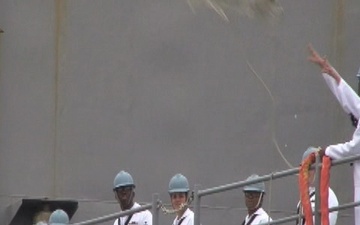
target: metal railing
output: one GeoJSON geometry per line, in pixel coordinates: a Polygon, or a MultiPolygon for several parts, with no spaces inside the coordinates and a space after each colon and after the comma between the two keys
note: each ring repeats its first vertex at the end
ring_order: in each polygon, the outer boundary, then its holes
{"type": "MultiPolygon", "coordinates": [[[[202,190],[199,189],[200,185],[195,185],[194,192],[194,225],[200,225],[200,217],[201,213],[200,210],[201,202],[201,198],[210,195],[231,190],[243,187],[244,186],[264,181],[270,181],[299,173],[300,167],[296,168],[290,169],[261,176],[259,178],[248,181],[241,181],[215,187],[202,190]]],[[[315,208],[318,209],[319,207],[319,202],[320,198],[318,198],[320,189],[320,171],[321,163],[319,157],[316,157],[316,163],[310,167],[315,168],[316,178],[315,184],[316,188],[315,199],[315,208]]],[[[347,157],[342,159],[336,160],[332,160],[332,166],[338,165],[355,161],[360,159],[360,155],[354,155],[356,156],[347,157]]],[[[289,221],[298,219],[300,215],[295,215],[293,216],[272,221],[264,224],[277,224],[284,223],[289,221]]],[[[352,203],[346,204],[338,206],[331,209],[333,210],[340,210],[358,206],[360,202],[356,202],[352,203]]],[[[315,224],[320,224],[320,211],[316,211],[315,216],[315,224]]]]}
{"type": "MultiPolygon", "coordinates": [[[[301,216],[302,218],[305,216],[301,215],[292,215],[292,216],[280,218],[280,219],[275,220],[267,222],[268,223],[258,224],[259,225],[267,225],[280,224],[296,220],[300,218],[301,216]]],[[[360,205],[360,201],[357,202],[355,202],[343,204],[336,207],[329,208],[329,212],[336,211],[345,210],[343,209],[352,208],[360,205]]],[[[320,211],[317,212],[320,213],[320,211]]],[[[312,213],[315,214],[315,212],[312,213]]]]}
{"type": "Polygon", "coordinates": [[[153,225],[158,225],[159,223],[159,202],[160,202],[159,198],[159,194],[155,193],[152,197],[152,204],[147,204],[140,206],[140,207],[124,211],[117,213],[112,214],[81,222],[72,224],[73,225],[87,225],[96,224],[109,221],[112,220],[125,216],[139,212],[152,209],[153,221],[153,225]]]}
{"type": "MultiPolygon", "coordinates": [[[[199,185],[194,186],[193,206],[194,212],[194,225],[200,225],[201,205],[201,199],[206,196],[228,191],[252,184],[264,181],[270,181],[289,176],[294,175],[299,173],[300,168],[295,168],[291,169],[285,170],[279,172],[275,172],[267,175],[260,176],[259,178],[248,181],[241,181],[205,189],[201,190],[199,185]]],[[[151,204],[146,204],[137,208],[116,213],[77,223],[71,225],[87,225],[96,224],[112,220],[124,216],[146,210],[152,210],[153,220],[153,225],[159,225],[159,213],[161,202],[159,199],[159,194],[153,194],[151,204]]],[[[315,196],[319,196],[320,186],[320,173],[321,163],[319,157],[316,157],[316,163],[310,167],[315,169],[316,176],[315,185],[316,189],[315,196]]],[[[285,217],[262,224],[263,225],[281,224],[298,219],[304,215],[295,215],[285,217]]],[[[360,155],[356,155],[349,157],[332,161],[332,166],[348,163],[358,160],[360,160],[360,155]]],[[[343,210],[343,209],[352,208],[360,205],[360,201],[358,202],[353,202],[340,205],[329,209],[329,212],[343,210]]],[[[315,224],[320,224],[320,218],[321,214],[320,210],[316,210],[313,214],[315,214],[315,224]]],[[[319,209],[320,198],[315,197],[315,208],[319,209]]]]}

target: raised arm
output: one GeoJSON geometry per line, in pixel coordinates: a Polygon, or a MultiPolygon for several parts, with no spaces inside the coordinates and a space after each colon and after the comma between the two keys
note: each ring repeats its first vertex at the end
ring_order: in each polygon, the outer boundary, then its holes
{"type": "Polygon", "coordinates": [[[310,53],[309,60],[320,67],[322,72],[323,72],[323,76],[326,82],[330,89],[337,99],[346,113],[351,114],[356,118],[360,118],[360,98],[352,88],[347,84],[345,80],[343,80],[339,73],[334,69],[325,57],[321,57],[315,49],[309,44],[308,47],[310,53]]]}
{"type": "Polygon", "coordinates": [[[308,47],[310,54],[310,55],[308,58],[309,61],[312,62],[317,65],[321,68],[321,72],[331,77],[336,81],[337,85],[339,85],[341,80],[342,79],[340,75],[331,65],[326,58],[327,57],[321,57],[318,53],[312,46],[313,45],[309,44],[308,47]]]}

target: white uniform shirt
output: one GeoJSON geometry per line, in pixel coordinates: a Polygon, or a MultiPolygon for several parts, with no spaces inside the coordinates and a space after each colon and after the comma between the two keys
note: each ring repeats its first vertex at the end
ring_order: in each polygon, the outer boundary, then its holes
{"type": "Polygon", "coordinates": [[[188,208],[187,208],[185,212],[184,213],[181,218],[178,219],[178,217],[175,218],[172,225],[194,225],[194,215],[193,211],[188,208]],[[181,224],[178,223],[182,222],[181,223],[181,224]]]}
{"type": "MultiPolygon", "coordinates": [[[[338,200],[335,194],[331,188],[329,188],[328,203],[329,208],[331,208],[339,205],[338,200]]],[[[313,212],[315,211],[315,188],[310,186],[309,191],[311,207],[313,212]]],[[[329,213],[329,225],[335,225],[337,220],[338,211],[334,211],[329,213]]],[[[302,211],[301,212],[302,215],[303,213],[303,209],[304,208],[300,207],[300,202],[299,200],[298,207],[298,212],[302,211]]],[[[303,225],[305,221],[302,219],[299,220],[301,221],[297,224],[299,225],[303,225]]],[[[315,216],[313,216],[313,221],[315,221],[315,216]]]]}
{"type": "Polygon", "coordinates": [[[253,225],[267,223],[273,220],[272,219],[268,214],[267,214],[263,208],[259,208],[256,212],[251,215],[252,216],[247,215],[245,219],[245,225],[253,225]],[[249,220],[251,220],[252,217],[255,216],[256,214],[256,216],[250,224],[248,224],[249,220]]]}
{"type": "MultiPolygon", "coordinates": [[[[148,210],[144,210],[146,211],[143,211],[133,214],[128,224],[129,225],[152,225],[152,215],[150,211],[148,210]]],[[[128,218],[128,216],[124,216],[117,219],[115,221],[113,225],[119,225],[118,219],[119,220],[120,218],[120,225],[125,225],[125,223],[128,218]]],[[[139,204],[135,202],[132,208],[131,209],[137,208],[141,206],[139,204]]]]}
{"type": "MultiPolygon", "coordinates": [[[[342,79],[338,85],[335,80],[329,76],[325,74],[323,74],[325,80],[331,90],[338,100],[342,107],[346,113],[352,113],[356,118],[360,119],[360,98],[348,84],[342,79]]],[[[351,140],[347,142],[342,143],[328,146],[325,150],[325,154],[330,157],[334,159],[338,159],[360,153],[360,120],[351,140]]],[[[355,161],[353,171],[354,186],[355,192],[354,201],[360,201],[360,161],[355,161]]],[[[355,225],[360,225],[360,206],[355,207],[355,225]]]]}

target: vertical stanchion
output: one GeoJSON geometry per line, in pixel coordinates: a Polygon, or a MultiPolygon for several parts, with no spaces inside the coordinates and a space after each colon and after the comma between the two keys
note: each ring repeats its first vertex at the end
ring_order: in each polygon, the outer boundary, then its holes
{"type": "Polygon", "coordinates": [[[199,185],[195,185],[194,188],[194,225],[200,225],[200,196],[198,195],[199,189],[199,185]]]}
{"type": "Polygon", "coordinates": [[[321,216],[320,211],[320,181],[321,177],[320,176],[321,170],[320,163],[321,165],[320,155],[318,154],[316,154],[315,169],[315,208],[315,213],[314,211],[315,217],[315,225],[319,225],[321,224],[320,217],[321,216]]]}
{"type": "Polygon", "coordinates": [[[152,212],[153,216],[152,223],[154,225],[159,225],[159,209],[158,205],[159,201],[159,194],[155,193],[154,193],[152,197],[152,212]]]}
{"type": "Polygon", "coordinates": [[[358,88],[357,93],[360,97],[360,66],[358,72],[356,76],[358,79],[358,88]]]}

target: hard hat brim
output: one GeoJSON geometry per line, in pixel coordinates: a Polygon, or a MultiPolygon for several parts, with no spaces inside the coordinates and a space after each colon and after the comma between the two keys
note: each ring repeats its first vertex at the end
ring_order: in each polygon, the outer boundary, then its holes
{"type": "Polygon", "coordinates": [[[265,190],[261,190],[256,188],[248,187],[247,187],[243,189],[244,192],[249,191],[257,192],[261,192],[265,193],[265,190]]]}
{"type": "Polygon", "coordinates": [[[188,189],[180,188],[182,189],[175,189],[169,190],[169,193],[182,193],[187,192],[190,190],[188,189]]]}
{"type": "Polygon", "coordinates": [[[129,184],[125,184],[119,185],[113,188],[114,191],[117,189],[124,187],[126,187],[130,186],[134,188],[135,188],[135,185],[130,183],[129,184]]]}

